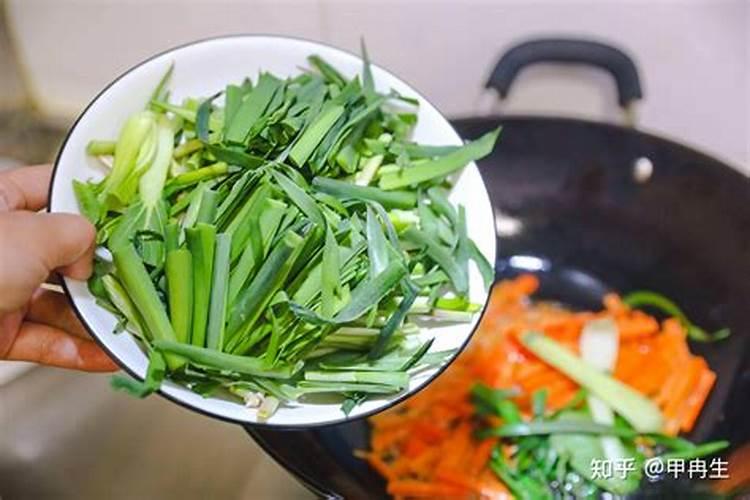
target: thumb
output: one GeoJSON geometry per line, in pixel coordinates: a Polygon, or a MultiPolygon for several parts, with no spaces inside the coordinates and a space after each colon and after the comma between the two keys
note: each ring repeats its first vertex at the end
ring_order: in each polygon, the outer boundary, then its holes
{"type": "Polygon", "coordinates": [[[92,271],[92,260],[95,244],[95,229],[91,223],[81,216],[71,214],[14,212],[9,217],[20,219],[16,222],[23,225],[15,232],[17,244],[36,257],[46,270],[48,274],[55,271],[74,279],[83,280],[88,278],[92,271]]]}
{"type": "Polygon", "coordinates": [[[0,234],[6,236],[0,244],[0,252],[4,257],[1,264],[8,272],[9,278],[23,276],[36,282],[27,285],[36,287],[45,280],[50,273],[57,271],[74,279],[85,280],[91,273],[91,261],[94,251],[96,232],[90,222],[80,216],[71,214],[51,214],[20,211],[0,214],[0,234]]]}
{"type": "Polygon", "coordinates": [[[34,292],[49,276],[54,270],[76,279],[85,279],[91,274],[95,235],[95,230],[91,224],[80,216],[65,214],[44,214],[25,211],[0,213],[0,315],[17,310],[28,302],[34,292]]]}

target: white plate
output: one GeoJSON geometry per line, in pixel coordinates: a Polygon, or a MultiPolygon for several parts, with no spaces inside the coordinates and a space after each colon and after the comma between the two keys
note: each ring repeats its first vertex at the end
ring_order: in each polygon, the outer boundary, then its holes
{"type": "MultiPolygon", "coordinates": [[[[71,129],[56,161],[50,196],[50,212],[80,213],[72,187],[72,180],[100,179],[104,173],[96,161],[85,154],[85,146],[90,139],[113,139],[128,116],[143,108],[155,86],[171,63],[176,65],[170,86],[172,101],[178,102],[185,96],[210,96],[229,82],[238,82],[247,76],[256,77],[261,69],[282,76],[299,74],[300,68],[307,66],[306,58],[312,54],[319,54],[348,77],[360,73],[363,64],[359,57],[341,50],[309,41],[273,36],[232,36],[201,41],[173,49],[152,58],[131,69],[104,89],[85,110],[71,129]]],[[[235,422],[276,426],[301,427],[334,423],[347,420],[340,409],[340,402],[301,403],[282,407],[267,422],[258,422],[256,412],[236,402],[216,397],[204,398],[172,382],[164,382],[161,393],[179,404],[208,415],[235,422]]],[[[65,288],[80,318],[92,335],[125,370],[141,380],[147,367],[147,357],[130,334],[112,334],[116,321],[113,315],[97,305],[84,282],[66,279],[65,288]]],[[[495,235],[490,200],[476,166],[472,163],[459,175],[451,197],[453,202],[465,204],[469,235],[492,264],[495,260],[495,235]]],[[[413,139],[426,144],[453,145],[462,144],[459,136],[434,106],[407,84],[382,68],[373,65],[372,72],[377,89],[384,92],[393,89],[404,95],[418,98],[421,104],[413,139]]],[[[482,315],[478,313],[472,323],[445,326],[422,331],[425,338],[435,336],[433,351],[464,347],[482,315]]],[[[441,371],[441,367],[412,378],[409,389],[395,396],[371,399],[356,407],[349,415],[349,419],[370,415],[392,405],[425,385],[441,371]]],[[[486,304],[488,294],[473,263],[470,270],[470,298],[474,303],[486,304]]]]}

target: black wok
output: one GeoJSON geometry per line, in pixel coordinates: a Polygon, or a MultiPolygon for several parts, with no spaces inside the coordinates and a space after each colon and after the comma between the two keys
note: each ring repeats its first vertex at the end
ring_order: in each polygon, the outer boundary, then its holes
{"type": "MultiPolygon", "coordinates": [[[[690,346],[706,358],[719,379],[691,437],[696,440],[727,438],[735,449],[750,441],[750,421],[746,414],[750,393],[750,361],[747,344],[750,321],[750,180],[722,162],[681,144],[627,127],[573,119],[543,117],[464,118],[453,123],[459,133],[468,140],[502,124],[502,139],[492,155],[478,163],[494,204],[499,233],[496,272],[498,280],[531,270],[541,277],[541,295],[575,307],[595,308],[608,290],[652,289],[665,294],[683,306],[696,323],[710,329],[728,326],[733,331],[729,339],[716,343],[690,346]]],[[[282,465],[320,496],[360,499],[385,497],[384,483],[374,471],[352,455],[352,450],[367,448],[368,424],[362,420],[319,429],[295,432],[248,429],[253,438],[282,465]]],[[[550,40],[519,45],[504,56],[488,84],[505,97],[515,74],[526,64],[538,61],[583,62],[603,67],[614,75],[623,108],[641,96],[636,67],[621,51],[603,45],[576,41],[550,40]]]]}

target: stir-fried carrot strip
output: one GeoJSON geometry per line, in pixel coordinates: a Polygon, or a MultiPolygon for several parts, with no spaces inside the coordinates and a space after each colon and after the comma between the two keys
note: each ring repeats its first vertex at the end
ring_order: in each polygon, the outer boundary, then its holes
{"type": "Polygon", "coordinates": [[[438,469],[435,473],[435,477],[439,481],[459,487],[464,488],[469,491],[478,491],[481,487],[480,483],[474,476],[467,473],[467,471],[456,469],[446,470],[448,469],[438,469]]]}
{"type": "Polygon", "coordinates": [[[648,360],[643,358],[641,368],[648,362],[649,370],[637,370],[630,378],[620,378],[629,385],[645,395],[652,398],[657,394],[664,385],[667,379],[671,374],[672,367],[657,353],[653,353],[648,360]]]}
{"type": "Polygon", "coordinates": [[[408,434],[408,429],[404,427],[400,427],[392,430],[375,433],[371,442],[371,446],[374,451],[379,451],[387,449],[393,445],[408,434]]]}
{"type": "Polygon", "coordinates": [[[621,300],[620,296],[614,293],[609,293],[604,296],[603,300],[603,304],[605,308],[611,315],[616,317],[625,314],[629,311],[629,307],[621,300]]]}
{"type": "Polygon", "coordinates": [[[513,280],[509,280],[502,282],[509,284],[508,288],[511,295],[514,293],[518,295],[513,295],[513,298],[517,300],[523,300],[536,292],[539,286],[539,281],[537,277],[531,274],[521,274],[513,280]]]}
{"type": "Polygon", "coordinates": [[[519,364],[513,376],[516,381],[526,380],[540,373],[544,373],[553,369],[541,361],[532,361],[521,364],[519,364]]]}
{"type": "Polygon", "coordinates": [[[541,389],[551,387],[561,383],[564,384],[569,381],[565,376],[554,370],[548,370],[526,380],[519,382],[523,388],[529,395],[541,389]]]}
{"type": "Polygon", "coordinates": [[[509,386],[512,385],[514,368],[517,364],[513,362],[514,352],[505,345],[504,348],[496,350],[496,352],[488,352],[486,356],[478,358],[476,368],[473,372],[476,376],[478,381],[480,381],[487,385],[497,387],[509,386]]]}
{"type": "Polygon", "coordinates": [[[405,406],[399,408],[399,411],[383,412],[371,417],[369,421],[371,425],[385,429],[394,426],[399,426],[403,421],[403,411],[401,411],[405,406]]]}
{"type": "Polygon", "coordinates": [[[656,319],[640,311],[633,311],[631,314],[618,317],[616,321],[620,338],[623,341],[646,337],[659,333],[659,324],[656,319]]]}
{"type": "Polygon", "coordinates": [[[414,437],[406,442],[402,452],[406,457],[410,458],[414,458],[422,454],[429,446],[426,442],[421,439],[414,437]]]}
{"type": "Polygon", "coordinates": [[[476,448],[470,460],[468,468],[471,475],[475,477],[479,475],[485,467],[491,455],[493,450],[497,443],[497,438],[490,438],[482,441],[476,448]]]}
{"type": "Polygon", "coordinates": [[[404,456],[395,459],[391,465],[391,470],[396,477],[417,476],[425,478],[430,476],[440,458],[442,452],[442,448],[436,445],[431,447],[415,459],[410,459],[404,456]]]}
{"type": "Polygon", "coordinates": [[[702,408],[704,405],[716,380],[716,374],[705,366],[699,378],[690,395],[685,403],[684,411],[681,418],[681,431],[686,432],[690,432],[693,428],[702,408]]]}
{"type": "Polygon", "coordinates": [[[552,395],[548,397],[547,406],[553,410],[557,410],[563,407],[568,404],[574,399],[578,392],[578,387],[575,386],[569,389],[565,389],[552,393],[552,395]]]}
{"type": "Polygon", "coordinates": [[[508,489],[497,477],[493,472],[486,468],[481,474],[479,478],[480,486],[480,490],[477,492],[483,500],[511,500],[512,497],[508,489]]]}
{"type": "MultiPolygon", "coordinates": [[[[470,395],[471,388],[480,381],[492,387],[517,390],[514,400],[525,416],[531,415],[531,402],[534,391],[544,388],[547,392],[547,408],[554,411],[569,403],[580,391],[577,384],[524,348],[517,337],[528,330],[542,331],[572,351],[578,352],[581,330],[589,320],[601,318],[613,318],[618,327],[620,345],[614,376],[655,401],[663,411],[667,423],[664,431],[673,434],[692,429],[717,377],[702,358],[690,354],[684,326],[676,318],[660,322],[641,311],[630,309],[615,293],[604,297],[604,310],[597,312],[572,312],[552,303],[533,303],[528,298],[538,287],[538,280],[529,274],[495,284],[487,312],[471,344],[433,384],[394,409],[372,418],[371,451],[362,457],[388,481],[388,492],[396,498],[410,499],[417,498],[505,499],[511,497],[506,487],[487,466],[497,442],[508,460],[512,448],[496,440],[476,441],[473,435],[475,421],[470,395]]],[[[494,426],[504,423],[499,417],[490,416],[485,419],[494,426]]]]}
{"type": "Polygon", "coordinates": [[[686,340],[687,337],[685,329],[681,323],[675,318],[671,318],[664,321],[662,325],[662,334],[659,339],[664,343],[671,345],[674,349],[673,355],[675,363],[684,362],[690,357],[690,352],[686,340]]]}
{"type": "Polygon", "coordinates": [[[470,456],[472,452],[473,442],[471,435],[472,431],[472,425],[468,422],[462,422],[453,434],[443,446],[445,449],[450,451],[444,455],[438,464],[436,472],[457,470],[465,468],[466,458],[470,456]]]}
{"type": "Polygon", "coordinates": [[[635,376],[643,372],[642,367],[644,363],[651,353],[651,348],[645,343],[638,343],[630,342],[621,346],[618,355],[617,362],[614,373],[617,378],[626,382],[630,380],[635,376]]]}
{"type": "Polygon", "coordinates": [[[678,385],[679,385],[682,378],[682,373],[671,370],[671,372],[659,391],[654,400],[661,408],[663,408],[670,396],[675,390],[678,385]]]}
{"type": "Polygon", "coordinates": [[[683,329],[678,323],[667,320],[663,324],[663,329],[658,341],[658,348],[663,355],[662,358],[670,367],[670,373],[654,401],[663,408],[670,396],[680,384],[680,382],[684,375],[683,371],[689,360],[690,355],[685,345],[685,337],[683,329]]]}
{"type": "Polygon", "coordinates": [[[566,314],[564,317],[555,317],[540,322],[540,329],[548,336],[560,342],[577,342],[583,324],[578,322],[577,318],[566,314]]]}
{"type": "Polygon", "coordinates": [[[670,394],[668,400],[665,402],[663,412],[665,417],[668,419],[676,417],[681,407],[686,401],[693,389],[706,365],[704,360],[699,357],[691,357],[687,365],[683,367],[683,372],[680,382],[676,386],[674,392],[670,394]]]}
{"type": "Polygon", "coordinates": [[[427,443],[434,443],[443,440],[446,436],[447,430],[435,422],[424,422],[420,421],[419,423],[414,425],[412,428],[413,435],[427,443]]]}
{"type": "Polygon", "coordinates": [[[684,369],[683,375],[675,385],[672,393],[668,395],[668,398],[663,407],[663,413],[666,420],[665,428],[665,432],[670,435],[676,435],[679,431],[681,423],[679,411],[689,395],[698,379],[705,363],[703,358],[693,357],[684,369]]]}

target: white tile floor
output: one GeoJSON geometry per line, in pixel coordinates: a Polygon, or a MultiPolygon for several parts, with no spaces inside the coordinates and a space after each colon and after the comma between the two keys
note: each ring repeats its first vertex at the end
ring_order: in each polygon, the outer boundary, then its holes
{"type": "Polygon", "coordinates": [[[216,421],[181,408],[158,396],[137,400],[111,390],[106,377],[48,368],[36,368],[0,388],[0,495],[9,499],[109,500],[152,499],[161,498],[243,500],[301,500],[313,497],[266,456],[240,427],[216,421]]]}

